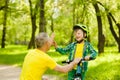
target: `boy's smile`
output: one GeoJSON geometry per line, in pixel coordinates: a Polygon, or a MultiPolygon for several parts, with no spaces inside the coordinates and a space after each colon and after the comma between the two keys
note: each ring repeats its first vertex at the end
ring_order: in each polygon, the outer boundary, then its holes
{"type": "Polygon", "coordinates": [[[84,38],[84,32],[80,29],[78,29],[74,31],[74,35],[76,40],[79,41],[83,40],[84,38]]]}

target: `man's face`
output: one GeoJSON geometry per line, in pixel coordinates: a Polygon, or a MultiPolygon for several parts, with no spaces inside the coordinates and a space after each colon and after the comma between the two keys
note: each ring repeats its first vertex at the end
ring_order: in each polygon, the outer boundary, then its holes
{"type": "Polygon", "coordinates": [[[78,29],[74,31],[74,35],[76,40],[79,41],[83,39],[84,38],[84,34],[83,30],[79,29],[78,29]]]}

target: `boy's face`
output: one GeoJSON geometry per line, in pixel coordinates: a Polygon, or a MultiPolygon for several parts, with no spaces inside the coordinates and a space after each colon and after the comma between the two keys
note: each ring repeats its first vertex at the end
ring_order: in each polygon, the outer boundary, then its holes
{"type": "Polygon", "coordinates": [[[74,29],[74,34],[75,38],[77,41],[81,41],[84,37],[84,33],[85,34],[82,29],[76,29],[75,31],[74,29]]]}

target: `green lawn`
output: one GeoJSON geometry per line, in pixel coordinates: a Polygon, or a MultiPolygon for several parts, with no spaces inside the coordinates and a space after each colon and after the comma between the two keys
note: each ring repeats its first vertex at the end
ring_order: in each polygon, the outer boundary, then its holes
{"type": "MultiPolygon", "coordinates": [[[[117,47],[107,47],[109,48],[105,48],[105,53],[103,53],[96,58],[96,60],[92,61],[89,62],[89,66],[88,71],[86,75],[86,80],[120,80],[120,53],[117,53],[117,47]]],[[[16,45],[18,46],[13,45],[9,45],[11,46],[8,46],[4,49],[0,49],[0,64],[15,65],[19,66],[21,67],[25,56],[27,52],[27,48],[26,46],[16,45]]],[[[51,51],[50,49],[48,53],[56,62],[57,60],[57,63],[61,64],[61,60],[62,61],[67,59],[67,55],[60,55],[59,53],[55,52],[55,51],[52,47],[51,51]]],[[[57,80],[67,80],[67,74],[57,72],[55,71],[49,70],[45,73],[48,75],[53,75],[58,77],[57,80]]]]}
{"type": "Polygon", "coordinates": [[[23,62],[24,56],[25,56],[27,52],[26,48],[27,50],[26,46],[17,45],[19,46],[11,45],[9,45],[11,46],[7,46],[5,49],[1,49],[0,47],[0,64],[14,65],[21,66],[23,62]]]}

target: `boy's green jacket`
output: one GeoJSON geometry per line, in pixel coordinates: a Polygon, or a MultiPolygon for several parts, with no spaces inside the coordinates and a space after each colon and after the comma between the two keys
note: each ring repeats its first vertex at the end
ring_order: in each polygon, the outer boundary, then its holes
{"type": "MultiPolygon", "coordinates": [[[[64,48],[59,48],[61,47],[56,48],[56,51],[62,54],[66,54],[69,53],[69,58],[68,56],[69,60],[73,60],[74,58],[75,53],[76,49],[76,46],[77,42],[72,42],[74,43],[70,43],[69,45],[64,48]]],[[[95,59],[97,55],[97,53],[89,42],[85,40],[83,50],[83,58],[88,55],[91,55],[89,56],[93,59],[95,59]]],[[[88,62],[86,61],[82,63],[82,70],[84,71],[88,70],[87,69],[88,62]]]]}

